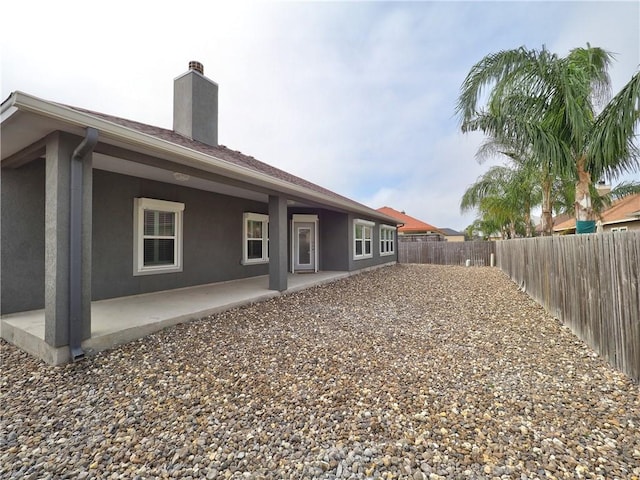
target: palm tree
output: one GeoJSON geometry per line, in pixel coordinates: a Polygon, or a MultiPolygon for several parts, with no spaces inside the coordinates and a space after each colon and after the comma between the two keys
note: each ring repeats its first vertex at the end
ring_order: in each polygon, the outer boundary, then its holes
{"type": "Polygon", "coordinates": [[[472,224],[465,229],[466,235],[469,240],[479,239],[488,240],[495,234],[500,234],[504,237],[504,232],[503,225],[494,219],[484,216],[481,218],[476,218],[472,224]]]}
{"type": "Polygon", "coordinates": [[[480,130],[526,154],[541,170],[543,191],[543,225],[549,233],[551,229],[551,188],[555,178],[573,178],[575,182],[575,212],[579,233],[595,230],[595,217],[591,202],[590,186],[593,178],[614,178],[624,172],[638,170],[638,147],[633,143],[634,129],[638,126],[640,95],[640,72],[607,104],[599,116],[595,109],[605,102],[609,95],[610,82],[607,71],[612,58],[609,52],[588,46],[572,50],[566,57],[560,57],[545,50],[528,50],[523,47],[488,55],[473,66],[462,85],[456,110],[461,119],[463,131],[480,130]],[[487,88],[489,92],[484,108],[479,108],[481,97],[487,88]]]}
{"type": "Polygon", "coordinates": [[[515,168],[504,166],[495,166],[478,178],[476,182],[467,188],[462,198],[460,208],[463,213],[473,208],[477,208],[483,221],[488,224],[500,226],[504,237],[515,238],[519,226],[523,226],[525,235],[530,237],[532,233],[530,209],[539,203],[540,199],[539,190],[535,183],[534,173],[523,163],[514,158],[515,168]]]}
{"type": "MultiPolygon", "coordinates": [[[[495,110],[495,106],[490,106],[489,111],[478,114],[476,118],[463,125],[463,131],[472,130],[482,130],[490,134],[489,138],[480,146],[476,154],[476,158],[481,164],[486,158],[498,155],[506,155],[518,164],[527,168],[531,176],[537,176],[532,173],[537,170],[537,175],[541,198],[542,210],[541,222],[543,235],[552,235],[553,217],[552,211],[554,194],[553,189],[560,175],[567,176],[568,172],[560,170],[556,173],[552,173],[553,165],[548,161],[541,161],[533,155],[531,147],[523,143],[514,133],[517,127],[523,128],[517,122],[533,125],[536,119],[525,119],[519,116],[520,108],[515,106],[531,101],[528,97],[523,96],[516,102],[510,102],[509,106],[516,107],[516,111],[508,115],[511,120],[510,128],[505,128],[500,116],[505,117],[504,107],[498,114],[495,110]]],[[[523,191],[523,196],[528,194],[523,191]]],[[[528,186],[529,182],[524,184],[528,186]]]]}

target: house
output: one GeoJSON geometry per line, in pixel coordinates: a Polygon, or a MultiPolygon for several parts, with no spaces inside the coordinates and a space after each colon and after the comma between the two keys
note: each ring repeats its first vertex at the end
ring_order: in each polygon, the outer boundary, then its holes
{"type": "Polygon", "coordinates": [[[604,211],[597,222],[598,231],[609,232],[621,232],[635,230],[640,230],[640,194],[634,194],[622,198],[613,203],[608,209],[604,211]]]}
{"type": "Polygon", "coordinates": [[[437,228],[427,223],[408,215],[403,211],[398,211],[390,207],[384,206],[385,207],[378,208],[377,211],[390,217],[395,218],[400,226],[398,228],[398,235],[408,240],[409,236],[416,240],[434,240],[436,241],[443,240],[444,234],[437,228]]]}
{"type": "Polygon", "coordinates": [[[445,237],[445,240],[449,242],[465,242],[465,233],[461,232],[448,228],[441,228],[439,229],[445,237]]]}
{"type": "MultiPolygon", "coordinates": [[[[554,227],[558,226],[573,218],[573,215],[562,213],[552,218],[552,223],[554,227]]],[[[535,232],[536,236],[541,236],[543,232],[542,224],[540,219],[540,221],[536,223],[535,232]]],[[[573,234],[575,231],[575,222],[574,220],[573,229],[573,234]]]]}
{"type": "MultiPolygon", "coordinates": [[[[596,223],[598,233],[621,232],[635,230],[640,230],[640,194],[632,194],[617,200],[608,208],[601,213],[596,223]]],[[[561,222],[554,224],[553,232],[558,235],[575,233],[575,218],[571,217],[561,222]]]]}
{"type": "Polygon", "coordinates": [[[92,336],[92,302],[262,276],[266,277],[270,290],[287,291],[290,273],[329,271],[352,272],[396,262],[396,219],[218,143],[218,85],[206,77],[201,63],[190,62],[188,71],[174,80],[173,131],[45,100],[17,91],[1,104],[1,294],[0,313],[3,317],[21,312],[38,311],[44,318],[44,344],[37,348],[68,349],[71,360],[84,356],[81,343],[92,336]]]}

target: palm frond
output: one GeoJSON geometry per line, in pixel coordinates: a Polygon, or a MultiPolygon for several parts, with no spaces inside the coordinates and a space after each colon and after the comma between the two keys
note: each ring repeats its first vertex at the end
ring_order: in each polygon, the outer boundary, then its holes
{"type": "Polygon", "coordinates": [[[612,200],[617,200],[627,196],[636,194],[640,193],[640,182],[630,182],[623,182],[615,186],[608,194],[612,200]]]}
{"type": "Polygon", "coordinates": [[[534,62],[536,57],[536,52],[532,50],[527,50],[524,46],[516,49],[500,51],[494,54],[489,54],[473,66],[463,82],[456,107],[456,114],[460,117],[462,125],[475,116],[478,110],[478,103],[483,93],[491,87],[509,79],[520,69],[521,65],[534,62]]]}
{"type": "Polygon", "coordinates": [[[594,176],[603,178],[612,179],[622,174],[634,172],[640,170],[640,152],[636,143],[637,129],[640,123],[640,71],[635,73],[631,79],[609,103],[597,117],[587,148],[589,167],[594,176]]]}

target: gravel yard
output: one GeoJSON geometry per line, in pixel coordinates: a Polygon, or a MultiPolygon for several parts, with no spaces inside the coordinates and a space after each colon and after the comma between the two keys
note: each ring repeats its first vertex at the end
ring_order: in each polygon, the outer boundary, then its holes
{"type": "Polygon", "coordinates": [[[497,269],[399,264],[168,329],[138,341],[67,366],[50,367],[2,341],[0,477],[28,479],[57,478],[210,478],[286,479],[381,478],[433,479],[448,478],[496,479],[575,478],[627,479],[640,477],[640,387],[618,373],[533,302],[497,269]]]}

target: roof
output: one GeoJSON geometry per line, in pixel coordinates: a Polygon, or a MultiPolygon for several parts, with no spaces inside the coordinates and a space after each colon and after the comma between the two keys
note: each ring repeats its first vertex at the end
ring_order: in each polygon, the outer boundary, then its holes
{"type": "MultiPolygon", "coordinates": [[[[562,213],[552,218],[552,224],[553,228],[558,227],[563,229],[568,228],[575,228],[575,221],[574,216],[570,214],[562,213]],[[573,219],[574,221],[573,225],[569,227],[562,227],[560,226],[573,219]]],[[[536,232],[541,234],[542,230],[542,224],[541,222],[536,225],[536,232]]]]}
{"type": "MultiPolygon", "coordinates": [[[[621,223],[640,220],[640,194],[633,194],[624,197],[614,202],[609,208],[602,212],[599,218],[603,225],[621,223]]],[[[554,225],[554,231],[558,232],[561,231],[575,229],[576,224],[574,216],[554,225]]]]}
{"type": "Polygon", "coordinates": [[[3,161],[54,130],[63,130],[78,135],[83,135],[87,127],[97,128],[100,142],[142,152],[196,169],[217,174],[268,191],[283,193],[291,198],[348,211],[392,224],[395,219],[346,197],[258,160],[253,157],[221,145],[212,146],[190,139],[171,130],[111,115],[49,101],[21,92],[15,91],[3,102],[0,111],[2,129],[0,129],[3,161]]]}
{"type": "Polygon", "coordinates": [[[67,105],[62,105],[70,109],[104,119],[117,124],[187,148],[201,152],[213,157],[241,166],[246,167],[266,175],[298,185],[323,194],[356,203],[352,200],[327,189],[256,159],[239,151],[233,150],[223,145],[213,146],[186,137],[172,130],[154,126],[131,120],[102,113],[67,105]]]}
{"type": "Polygon", "coordinates": [[[443,233],[439,229],[427,223],[410,216],[402,212],[396,210],[390,207],[385,206],[377,209],[377,211],[394,218],[404,225],[399,227],[398,231],[404,233],[411,233],[426,232],[430,231],[438,233],[443,233]]]}
{"type": "Polygon", "coordinates": [[[619,223],[637,220],[640,220],[640,193],[637,194],[629,195],[618,200],[611,205],[612,206],[602,213],[601,218],[603,224],[619,223]]]}
{"type": "Polygon", "coordinates": [[[439,228],[439,231],[443,233],[446,236],[464,236],[464,233],[448,228],[439,228]]]}

